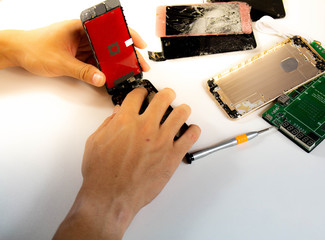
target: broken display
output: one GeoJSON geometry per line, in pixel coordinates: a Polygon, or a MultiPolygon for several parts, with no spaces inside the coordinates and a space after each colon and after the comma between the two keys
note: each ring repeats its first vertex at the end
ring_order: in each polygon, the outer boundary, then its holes
{"type": "Polygon", "coordinates": [[[252,49],[256,47],[256,42],[252,30],[250,14],[250,5],[240,2],[231,2],[229,3],[219,3],[201,4],[187,5],[161,6],[157,8],[157,14],[156,27],[157,35],[161,37],[162,47],[162,53],[149,52],[150,59],[158,61],[161,60],[203,55],[235,51],[252,49]]]}
{"type": "MultiPolygon", "coordinates": [[[[251,17],[253,21],[257,21],[258,20],[262,17],[266,15],[270,16],[273,18],[284,18],[286,14],[282,0],[244,0],[241,2],[245,2],[249,4],[252,8],[251,13],[251,17]]],[[[216,2],[230,2],[230,0],[206,0],[205,2],[215,3],[216,2]]]]}
{"type": "Polygon", "coordinates": [[[188,5],[162,6],[157,8],[157,17],[156,26],[157,36],[162,37],[189,36],[223,35],[230,34],[250,34],[252,30],[250,15],[250,7],[247,3],[234,2],[229,3],[200,4],[188,5]]]}

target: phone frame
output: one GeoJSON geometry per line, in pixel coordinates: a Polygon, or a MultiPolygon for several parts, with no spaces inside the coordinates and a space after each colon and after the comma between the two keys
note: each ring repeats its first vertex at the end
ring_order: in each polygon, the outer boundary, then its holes
{"type": "Polygon", "coordinates": [[[248,114],[274,100],[282,94],[286,94],[317,77],[325,71],[325,61],[308,43],[308,42],[299,36],[294,36],[255,56],[236,66],[221,74],[215,76],[207,81],[207,86],[210,93],[219,106],[220,106],[230,119],[238,119],[248,114]]]}

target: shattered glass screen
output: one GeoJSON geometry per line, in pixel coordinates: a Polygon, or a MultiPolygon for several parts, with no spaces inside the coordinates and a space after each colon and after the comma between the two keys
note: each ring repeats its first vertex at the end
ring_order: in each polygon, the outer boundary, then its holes
{"type": "MultiPolygon", "coordinates": [[[[262,17],[266,15],[268,15],[274,18],[282,18],[286,15],[284,7],[283,2],[282,0],[242,0],[240,1],[248,3],[252,8],[251,15],[253,21],[257,21],[258,20],[262,17]]],[[[205,0],[204,2],[212,3],[219,2],[228,2],[233,0],[205,0]]]]}
{"type": "Polygon", "coordinates": [[[166,35],[203,35],[219,33],[242,33],[241,19],[240,12],[240,7],[239,3],[227,3],[223,4],[209,4],[203,5],[181,6],[166,6],[166,35]]]}

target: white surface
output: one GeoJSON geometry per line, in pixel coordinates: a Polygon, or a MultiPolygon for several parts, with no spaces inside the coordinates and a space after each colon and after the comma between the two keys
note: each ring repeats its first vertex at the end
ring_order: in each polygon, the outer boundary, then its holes
{"type": "MultiPolygon", "coordinates": [[[[226,240],[279,239],[312,240],[324,239],[325,233],[325,141],[311,153],[307,154],[277,131],[272,131],[257,139],[232,149],[227,149],[188,165],[182,163],[169,183],[160,195],[137,215],[123,238],[127,240],[153,239],[158,240],[195,240],[199,239],[212,240],[219,239],[226,240]]],[[[112,104],[104,89],[97,89],[70,78],[47,78],[34,76],[19,68],[0,70],[0,240],[25,240],[50,239],[71,206],[82,180],[80,170],[84,144],[87,138],[112,111],[112,104]]],[[[252,51],[221,54],[155,63],[148,60],[153,70],[143,76],[151,80],[157,88],[172,87],[177,93],[175,104],[186,103],[192,107],[192,114],[188,122],[199,124],[203,134],[192,150],[199,149],[245,132],[264,128],[269,126],[261,117],[262,109],[238,121],[229,121],[206,92],[205,83],[208,78],[277,43],[282,39],[255,32],[258,48],[252,51]]],[[[14,28],[30,29],[47,25],[65,19],[78,18],[80,11],[99,2],[94,0],[74,0],[38,1],[0,0],[0,29],[14,28]]],[[[278,22],[324,43],[325,0],[284,0],[287,16],[278,22]]],[[[137,30],[149,44],[148,50],[157,50],[160,40],[154,36],[155,26],[155,8],[157,4],[186,3],[195,3],[195,1],[169,1],[121,0],[129,26],[137,30]]],[[[146,51],[141,51],[146,58],[146,51]]]]}

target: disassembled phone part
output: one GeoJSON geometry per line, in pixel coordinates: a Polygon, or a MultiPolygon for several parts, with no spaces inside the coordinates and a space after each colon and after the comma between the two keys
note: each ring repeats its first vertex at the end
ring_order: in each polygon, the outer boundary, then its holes
{"type": "Polygon", "coordinates": [[[116,86],[123,82],[133,78],[137,80],[142,79],[142,70],[137,58],[132,39],[127,26],[121,5],[120,4],[119,0],[111,0],[103,2],[83,11],[80,17],[98,66],[102,70],[106,77],[106,86],[110,95],[116,86]]]}
{"type": "Polygon", "coordinates": [[[161,6],[157,7],[156,33],[158,37],[192,36],[213,35],[240,34],[248,34],[252,33],[252,28],[250,14],[251,7],[247,3],[239,2],[231,2],[227,3],[211,3],[201,4],[183,5],[161,6]]]}
{"type": "MultiPolygon", "coordinates": [[[[284,7],[283,2],[282,0],[262,0],[264,1],[258,0],[242,0],[242,2],[245,2],[249,4],[252,8],[251,13],[251,17],[253,21],[257,21],[258,20],[265,15],[270,16],[273,18],[282,18],[286,15],[284,7]]],[[[232,0],[230,0],[205,0],[205,2],[228,2],[232,0]]]]}
{"type": "MultiPolygon", "coordinates": [[[[142,80],[142,70],[136,54],[131,36],[119,0],[107,0],[83,11],[80,17],[94,55],[98,68],[102,70],[106,77],[106,85],[107,91],[112,97],[112,103],[121,105],[126,95],[136,87],[145,87],[148,91],[148,95],[143,104],[140,113],[144,112],[149,103],[157,91],[153,85],[147,80],[142,80]]],[[[172,107],[169,106],[161,122],[164,122],[172,110],[172,107]]],[[[180,136],[188,128],[185,123],[178,133],[176,138],[180,136]]]]}
{"type": "Polygon", "coordinates": [[[212,54],[223,53],[237,51],[251,50],[257,47],[255,38],[253,33],[249,34],[233,34],[213,36],[198,36],[176,37],[162,37],[161,40],[162,48],[163,52],[156,52],[148,51],[149,58],[154,61],[162,61],[166,60],[186,57],[201,56],[212,54]]]}
{"type": "Polygon", "coordinates": [[[285,94],[302,85],[312,80],[325,71],[325,61],[304,39],[298,36],[294,36],[278,44],[272,48],[253,57],[224,73],[209,79],[207,83],[209,91],[218,104],[231,119],[237,119],[253,111],[274,100],[281,95],[285,94]]]}
{"type": "Polygon", "coordinates": [[[235,51],[249,50],[256,47],[256,41],[252,29],[250,13],[250,7],[247,3],[239,2],[210,3],[202,4],[180,5],[161,6],[157,8],[156,30],[157,36],[161,38],[162,52],[148,52],[150,60],[159,61],[185,57],[198,56],[235,51]]]}
{"type": "Polygon", "coordinates": [[[325,74],[324,74],[314,80],[296,89],[289,94],[280,96],[275,104],[263,114],[263,118],[271,124],[275,126],[287,137],[307,152],[311,151],[325,139],[325,74]]]}

